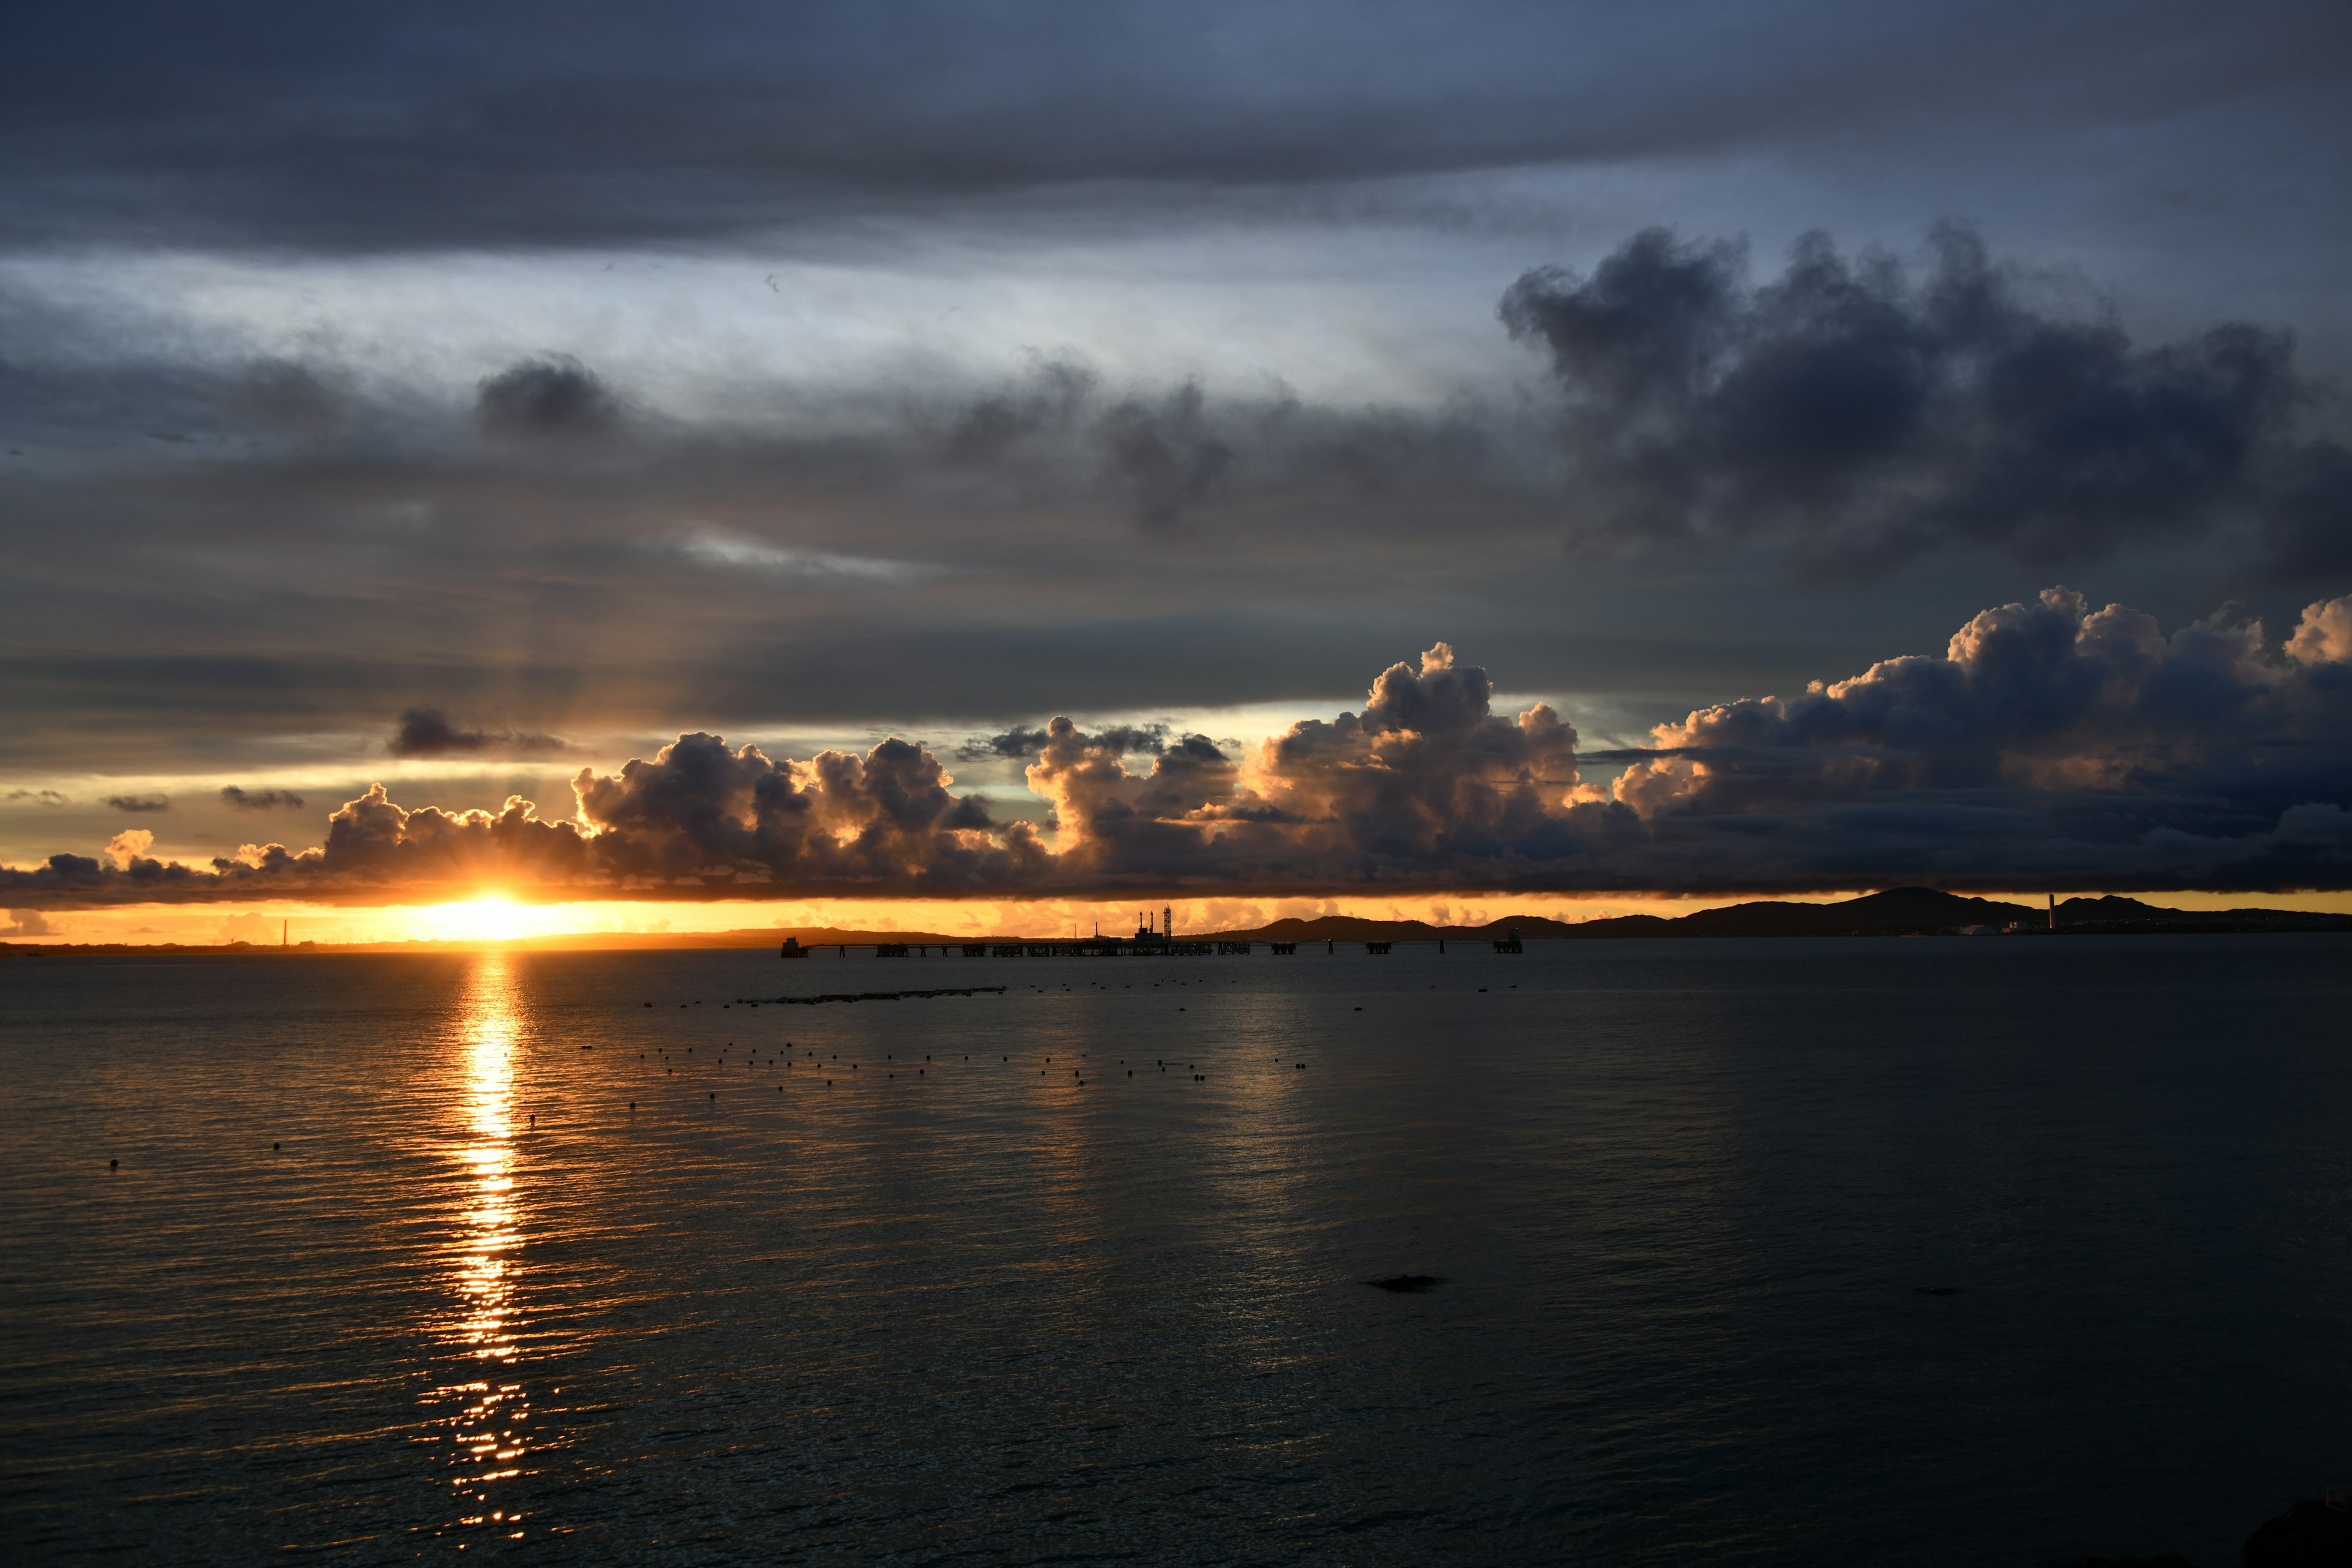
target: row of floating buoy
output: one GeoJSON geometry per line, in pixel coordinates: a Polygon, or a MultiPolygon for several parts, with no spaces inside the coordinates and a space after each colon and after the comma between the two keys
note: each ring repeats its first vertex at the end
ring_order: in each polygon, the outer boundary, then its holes
{"type": "MultiPolygon", "coordinates": [[[[1198,1072],[1196,1063],[1184,1063],[1193,1082],[1207,1082],[1207,1075],[1198,1072]]],[[[1073,1069],[1072,1074],[1078,1087],[1085,1087],[1087,1080],[1081,1076],[1083,1069],[1073,1069]]],[[[535,1131],[536,1113],[527,1113],[527,1126],[535,1131]]],[[[1161,1072],[1167,1071],[1170,1065],[1165,1059],[1159,1059],[1154,1063],[1161,1072]]],[[[110,1158],[109,1162],[109,1171],[120,1170],[119,1158],[110,1158]]],[[[628,1102],[628,1110],[632,1114],[639,1110],[639,1103],[634,1100],[628,1102]]],[[[1292,1064],[1295,1070],[1306,1070],[1307,1063],[1296,1062],[1292,1064]]],[[[273,1152],[281,1152],[281,1143],[274,1141],[271,1147],[273,1152]]],[[[707,1093],[707,1102],[715,1103],[715,1090],[707,1093]]],[[[835,1087],[832,1079],[825,1079],[823,1085],[828,1089],[835,1087]]],[[[927,1068],[917,1068],[918,1076],[927,1076],[927,1068]]],[[[927,1054],[924,1059],[928,1064],[935,1059],[933,1054],[927,1054]]],[[[1008,1065],[1011,1058],[1007,1055],[1000,1058],[1008,1065]]],[[[885,1077],[895,1079],[895,1072],[887,1072],[885,1077]]],[[[1134,1077],[1133,1068],[1129,1068],[1125,1076],[1134,1077]]],[[[853,1061],[850,1068],[856,1071],[858,1064],[853,1061]]],[[[777,1084],[778,1092],[782,1092],[784,1085],[777,1084]]],[[[806,1054],[814,1058],[815,1053],[811,1049],[806,1054]]],[[[886,1053],[886,1059],[894,1059],[894,1056],[886,1053]]],[[[971,1058],[968,1053],[962,1058],[968,1062],[971,1058]]],[[[795,1064],[787,1059],[788,1068],[795,1064]]],[[[665,1068],[666,1074],[675,1069],[665,1068]]],[[[1045,1068],[1040,1068],[1040,1076],[1044,1075],[1045,1068]]],[[[792,1042],[786,1042],[786,1047],[790,1048],[792,1042]]],[[[645,1053],[639,1052],[639,1057],[642,1060],[645,1053]]],[[[689,1047],[686,1048],[690,1054],[693,1048],[689,1047]]],[[[1050,1063],[1052,1058],[1048,1057],[1045,1060],[1050,1063]]]]}

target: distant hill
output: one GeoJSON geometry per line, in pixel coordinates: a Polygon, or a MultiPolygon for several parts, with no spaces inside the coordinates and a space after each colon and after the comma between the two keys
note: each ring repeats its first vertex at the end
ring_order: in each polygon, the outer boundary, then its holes
{"type": "MultiPolygon", "coordinates": [[[[2037,933],[2049,929],[2048,908],[1906,887],[1829,903],[1775,900],[1755,901],[1674,917],[1639,914],[1570,923],[1536,916],[1507,917],[1478,927],[1435,927],[1421,921],[1386,921],[1348,917],[1280,921],[1255,930],[1212,933],[1228,939],[1277,942],[1486,940],[1516,929],[1525,940],[1601,940],[1632,938],[1895,935],[1939,932],[1972,926],[2004,928],[2013,922],[2037,933]]],[[[2058,930],[2063,933],[2285,931],[2352,931],[2352,916],[2253,909],[2216,911],[2180,910],[2112,896],[2069,900],[2058,907],[2058,930]]]]}
{"type": "Polygon", "coordinates": [[[2094,899],[2073,899],[2058,905],[2059,930],[2084,932],[2121,932],[2158,931],[2172,933],[2200,933],[2279,931],[2352,931],[2352,917],[2310,911],[2245,908],[2219,910],[2183,910],[2150,905],[2133,899],[2113,895],[2094,899]]]}
{"type": "Polygon", "coordinates": [[[1895,889],[1830,904],[1771,901],[1749,903],[1701,911],[1666,923],[1675,929],[1664,934],[1699,936],[1801,936],[1897,934],[1979,925],[2003,926],[2011,921],[2046,921],[2046,914],[2025,905],[1950,894],[1922,888],[1895,889]]]}
{"type": "Polygon", "coordinates": [[[1253,930],[1213,933],[1219,937],[1276,942],[1488,940],[1516,930],[1525,940],[1588,940],[1637,937],[1876,934],[2038,919],[2042,913],[2027,906],[1952,895],[1924,889],[1902,889],[1832,904],[1759,901],[1675,917],[1638,914],[1571,923],[1538,916],[1505,917],[1480,926],[1437,927],[1417,921],[1396,921],[1331,916],[1309,920],[1288,919],[1253,930]]]}

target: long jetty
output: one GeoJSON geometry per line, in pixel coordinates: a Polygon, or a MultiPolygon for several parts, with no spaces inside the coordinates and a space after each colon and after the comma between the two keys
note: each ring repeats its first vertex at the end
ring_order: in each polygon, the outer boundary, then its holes
{"type": "Polygon", "coordinates": [[[807,996],[779,996],[765,998],[735,998],[737,1004],[754,1006],[761,1005],[811,1005],[945,996],[968,996],[982,994],[1003,994],[1007,986],[922,989],[898,991],[878,991],[831,993],[807,996]]]}

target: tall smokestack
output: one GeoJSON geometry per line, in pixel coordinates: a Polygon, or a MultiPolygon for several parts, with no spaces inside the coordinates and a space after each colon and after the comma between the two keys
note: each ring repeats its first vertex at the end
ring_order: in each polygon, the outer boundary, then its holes
{"type": "Polygon", "coordinates": [[[2048,929],[2054,933],[2056,928],[2054,891],[2046,895],[2048,901],[2048,929]]]}
{"type": "Polygon", "coordinates": [[[1172,941],[1172,906],[1163,906],[1162,917],[1163,939],[1172,941]]]}

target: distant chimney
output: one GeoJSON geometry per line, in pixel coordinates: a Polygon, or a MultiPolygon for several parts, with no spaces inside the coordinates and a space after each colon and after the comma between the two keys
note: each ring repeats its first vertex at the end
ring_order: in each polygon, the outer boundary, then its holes
{"type": "Polygon", "coordinates": [[[1162,918],[1162,937],[1172,942],[1172,906],[1163,906],[1162,918]]]}
{"type": "Polygon", "coordinates": [[[2046,895],[2048,900],[2048,926],[2050,931],[2053,932],[2057,930],[2055,912],[2054,891],[2046,895]]]}

